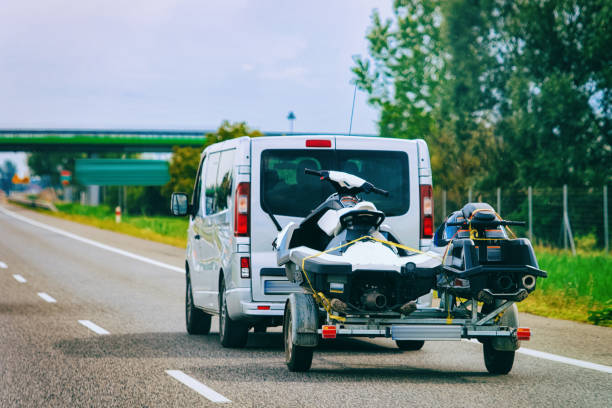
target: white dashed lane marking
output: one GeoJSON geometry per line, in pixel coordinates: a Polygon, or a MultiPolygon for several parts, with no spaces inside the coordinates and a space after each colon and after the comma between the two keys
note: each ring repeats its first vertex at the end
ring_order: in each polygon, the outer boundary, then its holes
{"type": "Polygon", "coordinates": [[[166,373],[177,380],[200,394],[211,401],[217,403],[228,403],[232,401],[222,395],[213,390],[202,383],[191,377],[179,370],[166,370],[166,373]]]}
{"type": "Polygon", "coordinates": [[[0,269],[7,269],[8,267],[9,266],[5,263],[1,261],[0,262],[0,269]]]}
{"type": "Polygon", "coordinates": [[[77,322],[88,328],[96,333],[100,335],[108,335],[111,333],[110,332],[88,320],[80,320],[77,322]]]}
{"type": "Polygon", "coordinates": [[[55,299],[46,293],[42,292],[39,292],[38,295],[40,297],[44,300],[49,303],[55,303],[57,302],[56,299],[55,299]]]}
{"type": "Polygon", "coordinates": [[[13,274],[14,279],[18,281],[20,283],[26,283],[27,281],[24,277],[18,274],[13,274]]]}

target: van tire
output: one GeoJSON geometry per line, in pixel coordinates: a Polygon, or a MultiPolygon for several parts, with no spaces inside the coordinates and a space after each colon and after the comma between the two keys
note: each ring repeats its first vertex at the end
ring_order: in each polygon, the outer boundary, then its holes
{"type": "Polygon", "coordinates": [[[210,333],[211,323],[211,316],[195,306],[193,300],[192,288],[189,274],[187,274],[186,281],[185,311],[186,324],[187,332],[191,335],[204,335],[210,333]]]}
{"type": "Polygon", "coordinates": [[[248,338],[249,325],[245,323],[232,320],[227,311],[227,306],[225,292],[225,284],[223,276],[221,276],[221,280],[219,294],[219,305],[220,309],[219,316],[219,333],[221,345],[227,348],[245,348],[248,338]]]}

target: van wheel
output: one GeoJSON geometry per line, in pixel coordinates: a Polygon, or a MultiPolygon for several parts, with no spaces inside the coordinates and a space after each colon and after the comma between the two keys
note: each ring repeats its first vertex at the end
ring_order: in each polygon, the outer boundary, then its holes
{"type": "Polygon", "coordinates": [[[425,342],[423,341],[409,340],[396,340],[396,344],[399,349],[409,351],[415,351],[419,350],[423,347],[425,342]]]}
{"type": "Polygon", "coordinates": [[[301,372],[308,371],[311,367],[313,356],[314,347],[307,347],[295,345],[293,342],[292,329],[292,312],[290,304],[288,302],[286,309],[284,318],[283,331],[285,354],[285,361],[290,372],[301,372]]]}
{"type": "Polygon", "coordinates": [[[210,332],[211,324],[211,315],[207,314],[195,306],[193,300],[192,288],[189,275],[187,275],[186,284],[185,309],[186,324],[187,332],[192,335],[198,335],[207,334],[210,332]]]}
{"type": "Polygon", "coordinates": [[[507,374],[511,371],[513,364],[515,355],[515,351],[505,351],[495,350],[489,340],[483,342],[483,350],[485,366],[490,374],[499,374],[503,375],[507,374]]]}
{"type": "Polygon", "coordinates": [[[223,347],[234,348],[243,348],[247,344],[249,325],[244,323],[235,321],[230,318],[228,313],[225,292],[225,284],[222,276],[219,294],[220,299],[219,300],[220,309],[219,316],[219,331],[220,341],[223,347]]]}

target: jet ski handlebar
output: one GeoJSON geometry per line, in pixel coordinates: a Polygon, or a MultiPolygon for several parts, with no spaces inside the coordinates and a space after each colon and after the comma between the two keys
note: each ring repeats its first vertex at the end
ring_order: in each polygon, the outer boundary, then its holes
{"type": "Polygon", "coordinates": [[[368,193],[373,192],[385,196],[389,196],[389,192],[385,190],[376,187],[371,183],[358,177],[348,173],[326,170],[314,170],[305,168],[304,171],[305,174],[319,176],[321,180],[329,181],[339,193],[345,194],[343,193],[356,194],[361,192],[368,193]],[[329,177],[333,174],[334,177],[329,177]]]}

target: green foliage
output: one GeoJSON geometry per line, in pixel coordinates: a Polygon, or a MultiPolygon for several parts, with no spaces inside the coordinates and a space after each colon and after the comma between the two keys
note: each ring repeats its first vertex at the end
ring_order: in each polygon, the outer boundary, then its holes
{"type": "Polygon", "coordinates": [[[44,177],[49,177],[49,179],[51,186],[60,186],[60,170],[66,170],[71,171],[73,175],[73,183],[76,181],[74,180],[75,160],[77,159],[86,157],[86,154],[82,153],[50,152],[33,152],[28,155],[28,166],[33,175],[44,177]]]}
{"type": "Polygon", "coordinates": [[[230,123],[229,121],[223,121],[221,125],[216,132],[207,134],[205,144],[201,149],[187,147],[183,148],[177,147],[173,148],[173,153],[169,168],[170,176],[170,181],[162,188],[161,192],[166,202],[169,202],[169,198],[172,192],[184,192],[191,196],[193,192],[195,179],[199,164],[201,152],[207,147],[212,144],[235,138],[245,136],[256,137],[264,135],[257,130],[250,129],[245,122],[230,123]]]}
{"type": "Polygon", "coordinates": [[[611,127],[612,111],[612,31],[609,24],[612,19],[612,7],[607,0],[546,0],[537,2],[508,0],[430,0],[426,1],[396,0],[393,4],[393,18],[384,22],[375,10],[367,36],[369,57],[355,56],[354,79],[360,88],[368,93],[370,104],[380,109],[379,127],[382,136],[414,138],[423,138],[429,142],[436,184],[446,189],[464,190],[468,185],[480,188],[557,187],[562,185],[596,187],[612,181],[612,131],[611,127]]]}
{"type": "Polygon", "coordinates": [[[540,267],[548,272],[548,278],[538,280],[538,289],[545,293],[549,291],[562,291],[566,296],[589,299],[591,304],[603,304],[612,298],[612,257],[604,253],[579,253],[575,256],[568,252],[547,250],[537,250],[537,256],[540,267]]]}
{"type": "Polygon", "coordinates": [[[590,232],[589,234],[576,236],[574,238],[576,247],[581,250],[587,252],[591,252],[596,250],[597,246],[597,238],[593,232],[590,232]]]}
{"type": "Polygon", "coordinates": [[[609,300],[603,307],[589,311],[589,315],[588,320],[594,324],[599,325],[612,326],[612,300],[609,300]]]}

